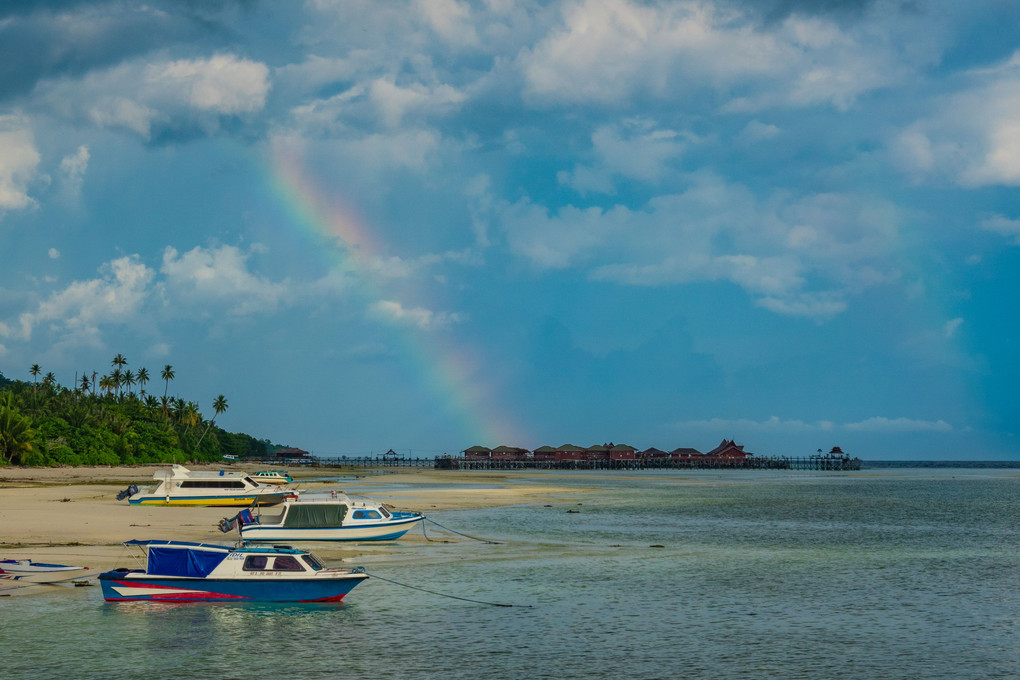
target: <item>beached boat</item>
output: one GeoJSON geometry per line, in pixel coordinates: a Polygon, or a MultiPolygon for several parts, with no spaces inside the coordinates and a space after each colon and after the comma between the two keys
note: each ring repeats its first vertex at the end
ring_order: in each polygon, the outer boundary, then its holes
{"type": "Polygon", "coordinates": [[[102,573],[99,577],[105,601],[126,601],[149,600],[178,602],[201,601],[320,602],[338,602],[368,576],[360,571],[328,568],[312,553],[283,546],[235,548],[221,545],[158,540],[126,541],[126,546],[140,549],[145,557],[145,569],[119,569],[102,573]]]}
{"type": "Polygon", "coordinates": [[[133,484],[118,495],[118,500],[127,497],[130,505],[173,505],[228,506],[272,505],[282,502],[286,496],[295,492],[275,485],[260,484],[245,473],[228,471],[192,471],[176,463],[170,470],[157,470],[153,476],[156,481],[155,485],[142,490],[133,484]]]}
{"type": "Polygon", "coordinates": [[[285,470],[269,470],[267,471],[259,471],[255,472],[250,475],[257,482],[266,484],[281,485],[289,484],[293,482],[292,478],[285,470]]]}
{"type": "Polygon", "coordinates": [[[269,514],[242,512],[237,517],[223,520],[219,526],[225,533],[238,525],[242,540],[247,542],[312,541],[377,541],[398,539],[414,525],[425,518],[421,513],[391,511],[381,503],[368,500],[355,500],[342,493],[334,492],[326,494],[309,494],[289,498],[279,506],[280,513],[269,514]]]}
{"type": "Polygon", "coordinates": [[[83,576],[89,567],[36,562],[29,559],[6,559],[0,561],[0,575],[7,580],[15,580],[22,583],[56,583],[75,579],[83,576]]]}

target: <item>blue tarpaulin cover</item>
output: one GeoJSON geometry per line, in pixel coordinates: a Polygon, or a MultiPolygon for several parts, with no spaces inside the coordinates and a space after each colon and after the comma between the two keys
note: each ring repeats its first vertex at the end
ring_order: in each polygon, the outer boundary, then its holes
{"type": "Polygon", "coordinates": [[[205,578],[215,567],[221,563],[228,553],[224,552],[185,548],[158,547],[149,545],[147,574],[151,575],[178,576],[205,578]]]}

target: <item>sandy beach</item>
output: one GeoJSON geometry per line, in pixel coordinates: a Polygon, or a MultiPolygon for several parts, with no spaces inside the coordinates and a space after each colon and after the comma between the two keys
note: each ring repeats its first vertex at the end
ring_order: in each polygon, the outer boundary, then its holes
{"type": "MultiPolygon", "coordinates": [[[[124,540],[154,538],[230,544],[237,535],[221,533],[216,525],[221,518],[235,514],[238,508],[129,506],[127,501],[117,501],[115,495],[131,483],[149,485],[157,466],[122,467],[0,468],[0,559],[25,559],[87,566],[96,573],[125,564],[124,540]]],[[[533,483],[519,479],[520,474],[464,471],[290,468],[296,488],[310,491],[339,488],[352,495],[364,495],[404,510],[428,511],[532,503],[556,503],[577,502],[584,494],[584,489],[557,486],[555,478],[533,483]]],[[[379,545],[336,544],[316,546],[315,551],[326,560],[341,561],[361,555],[366,549],[379,550],[379,545]]],[[[190,470],[220,470],[220,465],[189,465],[190,470]]],[[[412,531],[400,541],[425,540],[422,533],[412,531]]],[[[256,467],[234,466],[230,468],[252,472],[256,467]]]]}

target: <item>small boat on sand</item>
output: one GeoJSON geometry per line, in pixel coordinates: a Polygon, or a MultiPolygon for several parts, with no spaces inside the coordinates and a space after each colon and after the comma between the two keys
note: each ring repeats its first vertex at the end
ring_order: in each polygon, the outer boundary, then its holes
{"type": "Polygon", "coordinates": [[[112,602],[146,600],[173,602],[208,601],[310,602],[339,602],[358,584],[369,577],[361,571],[328,568],[313,553],[284,546],[242,547],[160,540],[133,540],[125,542],[125,546],[141,549],[145,559],[145,569],[119,569],[102,573],[99,578],[105,600],[112,602]]]}
{"type": "Polygon", "coordinates": [[[294,491],[277,486],[259,483],[243,472],[225,471],[193,471],[181,465],[174,464],[170,469],[157,470],[154,474],[155,485],[141,490],[133,484],[118,495],[118,501],[126,497],[130,505],[181,505],[204,506],[230,506],[271,505],[279,503],[294,491]]]}
{"type": "Polygon", "coordinates": [[[293,482],[292,477],[284,470],[269,470],[265,471],[258,471],[251,474],[251,478],[260,483],[276,485],[285,485],[293,482]]]}
{"type": "Polygon", "coordinates": [[[318,494],[304,494],[297,497],[290,497],[279,506],[279,513],[266,514],[244,511],[234,518],[223,519],[220,524],[221,531],[228,532],[238,525],[241,539],[246,542],[349,541],[381,541],[398,539],[425,517],[421,513],[392,511],[381,503],[369,500],[355,500],[340,492],[318,494]]]}
{"type": "Polygon", "coordinates": [[[15,580],[21,583],[55,583],[72,580],[81,577],[88,567],[36,562],[29,559],[6,559],[0,561],[0,575],[6,580],[15,580]]]}

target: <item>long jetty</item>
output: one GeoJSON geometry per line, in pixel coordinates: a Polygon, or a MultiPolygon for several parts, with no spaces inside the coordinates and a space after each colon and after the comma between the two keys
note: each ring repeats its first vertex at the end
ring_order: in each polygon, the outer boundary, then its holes
{"type": "MultiPolygon", "coordinates": [[[[538,461],[530,459],[469,459],[454,456],[412,457],[377,456],[373,457],[348,457],[305,459],[299,463],[314,467],[349,468],[376,467],[453,469],[470,470],[621,470],[678,469],[751,470],[755,469],[817,471],[849,471],[860,470],[862,462],[859,458],[824,456],[792,457],[756,457],[732,461],[678,460],[578,460],[538,461]]],[[[288,460],[261,461],[267,464],[283,464],[299,462],[288,460]]]]}

